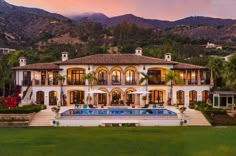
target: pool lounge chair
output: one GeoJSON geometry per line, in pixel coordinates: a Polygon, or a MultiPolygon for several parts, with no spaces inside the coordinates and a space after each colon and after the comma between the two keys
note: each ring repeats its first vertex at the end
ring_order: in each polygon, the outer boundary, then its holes
{"type": "Polygon", "coordinates": [[[75,109],[76,109],[80,108],[80,104],[76,103],[75,104],[75,109]]]}
{"type": "Polygon", "coordinates": [[[95,107],[91,104],[89,104],[88,107],[91,108],[98,108],[96,107],[95,107]]]}
{"type": "Polygon", "coordinates": [[[142,107],[140,108],[148,108],[149,106],[149,104],[146,104],[142,107]]]}
{"type": "Polygon", "coordinates": [[[164,102],[160,102],[162,103],[158,103],[158,107],[160,108],[164,108],[164,102]]]}

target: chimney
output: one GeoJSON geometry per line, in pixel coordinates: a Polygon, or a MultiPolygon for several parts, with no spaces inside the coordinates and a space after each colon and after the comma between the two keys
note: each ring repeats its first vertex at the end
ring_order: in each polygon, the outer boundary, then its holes
{"type": "Polygon", "coordinates": [[[68,59],[68,52],[64,51],[66,52],[62,52],[62,61],[67,61],[68,59]]]}
{"type": "Polygon", "coordinates": [[[137,55],[142,56],[142,49],[143,48],[139,47],[135,49],[135,55],[137,55]]]}
{"type": "Polygon", "coordinates": [[[163,60],[167,61],[171,61],[171,53],[166,53],[165,55],[165,59],[163,60]]]}
{"type": "Polygon", "coordinates": [[[26,64],[26,58],[24,57],[20,57],[19,60],[19,65],[21,66],[25,66],[26,64]]]}

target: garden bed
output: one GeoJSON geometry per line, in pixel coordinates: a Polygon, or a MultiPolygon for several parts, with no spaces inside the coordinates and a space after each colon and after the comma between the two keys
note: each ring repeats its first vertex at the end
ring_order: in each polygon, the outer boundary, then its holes
{"type": "Polygon", "coordinates": [[[225,126],[236,125],[236,117],[229,116],[228,114],[208,114],[210,119],[211,119],[211,122],[213,126],[225,126]]]}
{"type": "Polygon", "coordinates": [[[17,127],[28,126],[28,125],[33,118],[35,114],[36,113],[43,109],[45,109],[45,106],[41,105],[26,105],[26,106],[14,108],[0,108],[0,127],[17,127]]]}

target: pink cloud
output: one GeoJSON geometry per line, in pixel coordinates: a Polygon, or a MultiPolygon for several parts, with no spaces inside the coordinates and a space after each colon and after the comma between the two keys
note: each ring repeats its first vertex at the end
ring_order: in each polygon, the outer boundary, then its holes
{"type": "Polygon", "coordinates": [[[131,13],[145,18],[149,18],[167,20],[174,20],[182,18],[189,16],[210,16],[228,18],[236,18],[235,9],[236,11],[236,0],[65,0],[5,0],[8,2],[17,5],[24,5],[22,6],[41,8],[47,10],[51,12],[56,12],[65,15],[69,15],[82,13],[87,12],[100,12],[105,14],[109,16],[116,16],[124,14],[131,13]]]}

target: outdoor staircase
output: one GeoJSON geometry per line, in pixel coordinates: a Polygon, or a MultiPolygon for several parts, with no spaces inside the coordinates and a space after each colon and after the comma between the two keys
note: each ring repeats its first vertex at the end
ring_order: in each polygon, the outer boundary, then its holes
{"type": "Polygon", "coordinates": [[[49,109],[45,109],[47,110],[42,110],[36,114],[30,123],[29,126],[52,126],[51,123],[51,119],[55,118],[54,117],[54,113],[49,109]]]}
{"type": "Polygon", "coordinates": [[[22,106],[23,105],[31,103],[31,96],[30,98],[32,91],[32,86],[30,86],[27,91],[27,92],[24,97],[21,101],[22,106]]]}
{"type": "Polygon", "coordinates": [[[211,125],[201,112],[193,109],[187,109],[184,113],[184,117],[188,119],[189,121],[188,126],[211,126],[211,125]]]}

